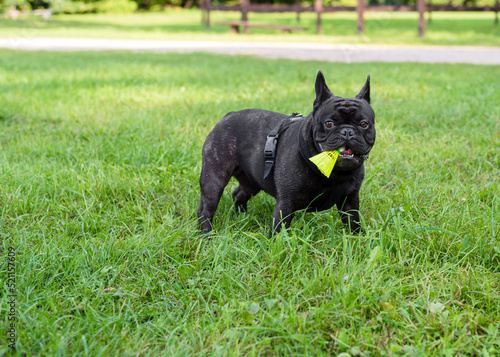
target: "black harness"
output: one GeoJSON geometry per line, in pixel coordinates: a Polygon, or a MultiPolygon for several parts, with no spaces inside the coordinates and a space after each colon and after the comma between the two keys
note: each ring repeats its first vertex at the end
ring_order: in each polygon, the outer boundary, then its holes
{"type": "Polygon", "coordinates": [[[276,156],[276,150],[279,136],[293,123],[302,120],[303,118],[302,114],[298,113],[293,113],[292,115],[286,118],[277,124],[267,136],[264,152],[265,161],[264,180],[268,177],[274,168],[276,156]]]}
{"type": "MultiPolygon", "coordinates": [[[[295,122],[301,122],[303,118],[302,114],[294,113],[280,122],[279,122],[267,136],[264,152],[265,161],[264,180],[271,174],[275,165],[276,153],[279,136],[295,122]]],[[[299,131],[299,143],[300,151],[308,166],[322,177],[327,179],[309,159],[311,155],[306,143],[299,131]]]]}

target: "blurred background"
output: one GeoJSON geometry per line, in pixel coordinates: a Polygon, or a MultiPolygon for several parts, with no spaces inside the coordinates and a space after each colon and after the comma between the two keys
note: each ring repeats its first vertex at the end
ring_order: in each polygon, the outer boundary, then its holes
{"type": "MultiPolygon", "coordinates": [[[[196,8],[200,6],[200,0],[4,0],[0,3],[2,10],[11,9],[12,6],[19,10],[50,9],[56,14],[111,13],[132,13],[136,11],[160,11],[166,8],[178,7],[183,9],[196,8]]],[[[460,5],[495,6],[495,0],[432,0],[432,4],[437,5],[460,5]]],[[[373,5],[416,5],[417,0],[368,0],[367,3],[373,5]]],[[[355,6],[358,0],[323,0],[323,5],[344,6],[355,6]]],[[[252,3],[295,4],[296,0],[252,0],[252,3]]],[[[237,0],[214,0],[213,5],[223,4],[226,5],[234,5],[240,2],[237,0]]],[[[304,0],[300,2],[304,6],[313,5],[314,0],[304,0]]]]}

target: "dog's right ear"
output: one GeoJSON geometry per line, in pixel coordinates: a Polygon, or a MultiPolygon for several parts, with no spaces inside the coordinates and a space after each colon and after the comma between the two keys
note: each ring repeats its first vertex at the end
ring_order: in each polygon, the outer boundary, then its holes
{"type": "Polygon", "coordinates": [[[359,93],[356,96],[357,99],[363,99],[370,103],[370,74],[369,76],[368,74],[367,79],[363,87],[359,93]]]}
{"type": "Polygon", "coordinates": [[[321,71],[319,71],[317,75],[317,76],[315,84],[316,98],[313,107],[315,111],[324,101],[334,96],[332,92],[331,92],[326,84],[325,78],[324,77],[321,71]]]}

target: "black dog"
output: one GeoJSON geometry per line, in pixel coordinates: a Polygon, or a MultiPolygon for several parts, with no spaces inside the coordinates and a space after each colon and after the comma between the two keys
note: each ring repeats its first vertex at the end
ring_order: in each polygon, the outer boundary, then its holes
{"type": "Polygon", "coordinates": [[[214,128],[208,136],[203,148],[203,159],[200,179],[201,199],[198,211],[199,222],[204,233],[212,231],[212,220],[224,189],[233,175],[240,183],[232,194],[237,211],[246,211],[248,200],[262,190],[276,198],[270,234],[280,231],[283,223],[288,228],[295,211],[307,208],[309,211],[324,210],[336,205],[341,214],[341,219],[356,234],[359,230],[359,191],[365,174],[364,163],[374,143],[376,134],[374,125],[375,115],[370,105],[370,76],[356,98],[345,98],[334,96],[327,86],[321,70],[317,76],[315,86],[316,96],[312,112],[307,117],[295,116],[289,117],[284,114],[257,109],[250,109],[228,113],[214,128]],[[323,151],[330,151],[340,149],[341,153],[329,178],[322,174],[309,159],[323,151]]]}

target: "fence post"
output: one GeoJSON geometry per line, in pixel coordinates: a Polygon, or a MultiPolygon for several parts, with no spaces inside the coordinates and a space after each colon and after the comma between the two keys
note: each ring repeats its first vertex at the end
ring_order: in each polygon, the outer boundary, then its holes
{"type": "Polygon", "coordinates": [[[314,9],[317,15],[316,24],[316,30],[317,34],[320,34],[322,32],[321,19],[321,12],[323,11],[323,7],[322,0],[315,0],[314,5],[314,9]]]}
{"type": "Polygon", "coordinates": [[[417,9],[419,13],[418,30],[419,37],[423,37],[425,34],[425,25],[426,27],[424,15],[425,9],[425,0],[417,0],[417,9]]]}
{"type": "MultiPolygon", "coordinates": [[[[241,11],[242,17],[241,15],[241,20],[246,22],[247,20],[248,22],[248,15],[247,17],[249,5],[249,0],[240,0],[241,11]]],[[[248,33],[248,26],[244,26],[244,33],[248,33]]]]}
{"type": "Polygon", "coordinates": [[[296,0],[295,4],[296,8],[296,18],[298,24],[300,21],[300,8],[301,4],[300,0],[296,0]]]}
{"type": "Polygon", "coordinates": [[[357,9],[358,18],[357,23],[357,33],[360,34],[364,33],[364,15],[363,17],[364,10],[364,0],[358,0],[357,9]]]}
{"type": "Polygon", "coordinates": [[[497,0],[495,2],[495,19],[494,24],[497,25],[498,25],[498,15],[499,1],[497,0]]]}

